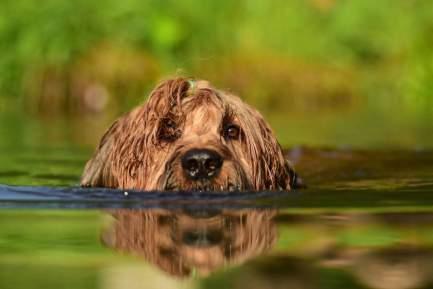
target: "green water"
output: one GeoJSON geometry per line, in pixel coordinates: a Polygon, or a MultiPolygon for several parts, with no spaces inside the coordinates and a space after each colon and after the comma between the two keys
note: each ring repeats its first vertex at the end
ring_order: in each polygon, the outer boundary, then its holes
{"type": "Polygon", "coordinates": [[[225,210],[203,217],[184,212],[163,209],[145,210],[118,210],[112,213],[97,211],[10,210],[1,211],[0,231],[0,288],[7,288],[430,288],[433,256],[433,215],[431,210],[425,208],[399,213],[389,209],[385,212],[341,211],[334,209],[316,211],[283,209],[277,210],[225,210]]]}
{"type": "MultiPolygon", "coordinates": [[[[296,149],[289,152],[298,162],[299,171],[308,182],[310,188],[256,203],[252,200],[239,209],[207,206],[205,210],[182,207],[172,209],[162,203],[153,209],[80,209],[32,209],[28,203],[26,208],[4,209],[0,210],[0,288],[260,288],[432,288],[433,256],[433,177],[431,173],[432,154],[428,152],[365,152],[345,150],[318,150],[296,149]]],[[[74,185],[78,176],[86,151],[60,148],[52,149],[35,148],[23,154],[15,152],[2,157],[9,162],[9,171],[4,166],[1,176],[2,183],[45,185],[74,185]]]]}
{"type": "MultiPolygon", "coordinates": [[[[372,122],[364,127],[363,131],[377,131],[370,140],[366,135],[356,136],[354,123],[348,122],[346,132],[339,123],[324,119],[322,124],[305,116],[285,125],[282,116],[274,116],[271,121],[286,146],[302,143],[331,146],[331,150],[296,146],[287,153],[309,188],[264,200],[241,202],[239,208],[224,206],[235,202],[228,199],[223,206],[217,206],[205,200],[203,207],[174,206],[176,201],[170,203],[154,202],[151,209],[115,209],[102,205],[106,209],[67,209],[65,203],[7,203],[0,195],[0,209],[0,288],[72,288],[138,288],[428,288],[433,287],[433,153],[429,149],[432,137],[427,133],[431,128],[427,124],[409,134],[388,136],[385,132],[390,122],[379,128],[372,122]],[[386,148],[388,137],[397,141],[392,149],[386,148]],[[321,128],[327,124],[336,135],[326,134],[321,128]],[[366,149],[350,149],[357,143],[366,149]],[[299,124],[308,124],[309,130],[299,124]]],[[[111,119],[94,117],[85,118],[45,119],[14,113],[0,113],[0,184],[16,186],[36,186],[35,193],[47,188],[76,186],[82,169],[100,135],[111,119]]]]}

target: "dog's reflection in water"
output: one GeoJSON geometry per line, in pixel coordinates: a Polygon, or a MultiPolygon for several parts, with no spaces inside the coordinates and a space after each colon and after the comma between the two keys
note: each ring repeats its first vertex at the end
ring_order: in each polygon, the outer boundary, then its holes
{"type": "Polygon", "coordinates": [[[160,209],[152,210],[119,210],[111,212],[114,218],[114,222],[102,235],[103,242],[108,246],[122,252],[140,256],[171,275],[182,277],[188,276],[194,271],[200,275],[205,276],[225,265],[239,264],[255,256],[262,254],[270,249],[276,241],[276,227],[272,221],[276,211],[270,210],[239,210],[235,211],[225,210],[192,210],[172,211],[160,209]]]}

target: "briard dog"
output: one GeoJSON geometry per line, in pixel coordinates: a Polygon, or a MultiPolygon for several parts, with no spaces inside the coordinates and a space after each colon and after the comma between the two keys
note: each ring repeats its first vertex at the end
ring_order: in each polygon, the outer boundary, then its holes
{"type": "Polygon", "coordinates": [[[81,181],[82,186],[121,188],[119,189],[177,191],[181,190],[204,191],[244,191],[263,190],[272,191],[293,189],[297,183],[296,175],[285,156],[270,127],[259,112],[234,95],[214,88],[206,81],[183,78],[175,78],[163,82],[153,90],[147,102],[116,120],[104,135],[96,151],[85,167],[81,181]]]}

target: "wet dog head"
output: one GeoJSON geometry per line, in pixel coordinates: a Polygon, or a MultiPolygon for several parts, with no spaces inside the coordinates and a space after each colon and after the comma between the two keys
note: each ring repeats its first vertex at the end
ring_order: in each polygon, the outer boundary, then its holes
{"type": "Polygon", "coordinates": [[[163,82],[152,92],[147,102],[116,121],[103,137],[96,153],[86,166],[82,179],[82,185],[117,187],[121,188],[149,190],[187,190],[222,191],[245,190],[290,190],[295,178],[294,174],[269,126],[257,111],[232,94],[215,89],[208,82],[178,78],[163,82]]]}

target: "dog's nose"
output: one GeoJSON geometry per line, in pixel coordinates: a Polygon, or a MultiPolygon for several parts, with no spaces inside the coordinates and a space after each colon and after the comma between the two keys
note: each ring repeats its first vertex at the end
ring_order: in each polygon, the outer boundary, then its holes
{"type": "Polygon", "coordinates": [[[183,169],[186,174],[189,178],[193,180],[204,179],[210,179],[214,177],[218,174],[223,163],[222,157],[216,152],[211,150],[205,149],[193,149],[186,152],[181,161],[183,169]]]}

